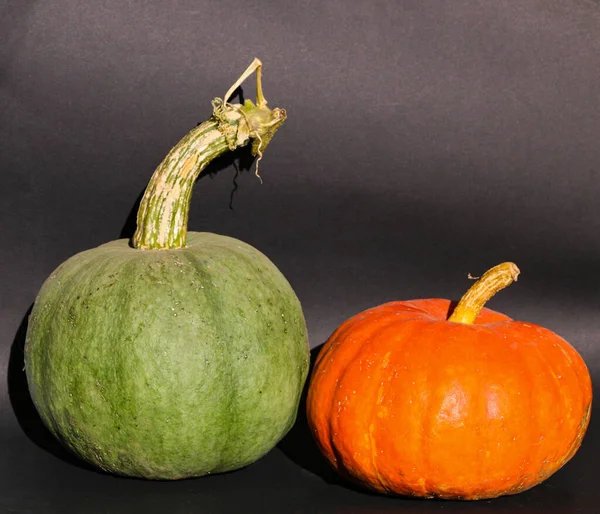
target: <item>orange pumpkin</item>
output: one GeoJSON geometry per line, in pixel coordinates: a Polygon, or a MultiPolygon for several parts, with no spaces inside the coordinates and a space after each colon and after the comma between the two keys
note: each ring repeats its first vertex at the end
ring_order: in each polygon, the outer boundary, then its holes
{"type": "Polygon", "coordinates": [[[566,341],[546,328],[518,321],[482,306],[496,292],[518,278],[519,269],[512,263],[504,263],[487,272],[465,295],[448,319],[451,302],[442,298],[388,303],[358,314],[341,325],[322,348],[312,373],[307,400],[308,423],[321,451],[338,472],[379,492],[452,499],[480,499],[518,493],[539,484],[562,466],[577,452],[589,423],[592,396],[591,379],[583,359],[566,341]]]}

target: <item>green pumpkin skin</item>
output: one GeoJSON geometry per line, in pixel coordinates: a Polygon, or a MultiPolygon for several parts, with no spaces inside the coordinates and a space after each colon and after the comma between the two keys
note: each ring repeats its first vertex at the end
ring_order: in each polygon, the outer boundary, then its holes
{"type": "Polygon", "coordinates": [[[179,479],[238,469],[257,460],[275,446],[293,425],[309,365],[309,349],[306,326],[300,303],[286,279],[269,259],[245,242],[219,235],[189,232],[186,248],[144,251],[132,248],[127,240],[118,240],[78,254],[61,265],[45,282],[35,302],[29,321],[25,360],[28,383],[34,404],[50,431],[72,451],[90,463],[112,473],[154,479],[179,479]]]}

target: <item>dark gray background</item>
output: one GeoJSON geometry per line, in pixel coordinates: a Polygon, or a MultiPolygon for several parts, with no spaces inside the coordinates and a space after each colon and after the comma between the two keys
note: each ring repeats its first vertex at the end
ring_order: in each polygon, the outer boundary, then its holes
{"type": "MultiPolygon", "coordinates": [[[[566,338],[584,357],[595,380],[600,379],[600,205],[598,201],[600,157],[600,11],[596,2],[583,0],[331,1],[160,1],[0,0],[0,399],[0,512],[346,512],[596,512],[600,428],[594,418],[581,451],[566,467],[541,486],[515,497],[477,503],[423,502],[380,497],[357,491],[336,479],[318,460],[301,420],[288,438],[259,463],[232,474],[175,483],[153,483],[112,477],[86,469],[60,450],[40,427],[30,406],[21,370],[24,317],[44,279],[58,264],[77,252],[131,233],[134,204],[161,158],[191,127],[211,114],[210,100],[223,94],[256,55],[264,61],[264,88],[270,106],[286,107],[289,117],[261,161],[262,186],[251,170],[241,170],[234,186],[235,170],[230,160],[219,173],[199,179],[192,203],[190,230],[218,232],[243,239],[266,253],[287,276],[303,303],[313,348],[321,345],[339,323],[361,310],[396,298],[445,297],[457,300],[470,284],[466,273],[477,275],[503,260],[514,260],[523,271],[519,281],[491,301],[490,306],[511,316],[546,326],[566,338]]],[[[245,97],[255,97],[251,80],[244,88],[245,97]]]]}

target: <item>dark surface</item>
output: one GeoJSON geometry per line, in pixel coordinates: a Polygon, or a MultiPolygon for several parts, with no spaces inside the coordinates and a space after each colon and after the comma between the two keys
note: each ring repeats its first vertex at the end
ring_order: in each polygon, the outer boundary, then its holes
{"type": "MultiPolygon", "coordinates": [[[[476,275],[504,260],[514,260],[523,271],[519,281],[489,303],[510,316],[542,325],[564,336],[585,358],[595,383],[600,381],[600,174],[600,65],[600,9],[594,1],[369,1],[244,2],[181,0],[175,2],[106,0],[101,2],[0,0],[0,383],[0,511],[29,513],[212,512],[321,512],[325,513],[454,512],[597,513],[600,496],[596,461],[600,459],[600,429],[595,412],[583,446],[573,460],[542,485],[514,497],[472,503],[406,500],[365,493],[338,479],[322,461],[307,433],[303,415],[287,438],[264,459],[238,472],[173,483],[149,482],[108,476],[86,467],[63,450],[42,427],[28,395],[24,374],[22,348],[27,313],[42,282],[58,264],[77,252],[133,232],[135,205],[155,166],[178,139],[210,114],[210,100],[222,95],[256,55],[265,63],[263,84],[269,105],[287,108],[289,119],[270,145],[261,164],[262,186],[244,153],[215,164],[195,188],[189,229],[217,232],[245,240],[267,254],[287,276],[304,305],[312,346],[319,347],[340,322],[361,310],[394,299],[441,297],[456,299],[469,287],[467,272],[476,275]]],[[[243,90],[248,99],[255,95],[250,81],[243,90]]]]}

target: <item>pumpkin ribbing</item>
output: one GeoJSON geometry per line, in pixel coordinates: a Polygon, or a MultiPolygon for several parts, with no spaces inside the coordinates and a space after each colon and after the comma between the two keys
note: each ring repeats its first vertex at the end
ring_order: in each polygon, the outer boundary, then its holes
{"type": "Polygon", "coordinates": [[[186,249],[141,252],[130,247],[125,239],[76,255],[52,274],[42,289],[31,316],[27,349],[27,371],[32,398],[52,432],[70,449],[98,467],[116,473],[149,478],[171,479],[220,472],[246,465],[270,450],[293,423],[299,398],[308,369],[306,329],[298,301],[287,293],[290,285],[272,263],[252,247],[237,240],[213,234],[190,232],[186,249]]]}
{"type": "Polygon", "coordinates": [[[307,400],[307,417],[315,440],[333,467],[343,475],[376,491],[412,496],[457,499],[480,499],[521,492],[545,480],[567,462],[580,446],[590,419],[592,393],[590,376],[583,360],[573,347],[551,331],[532,324],[515,321],[504,315],[483,307],[473,323],[449,322],[448,317],[452,304],[449,300],[427,299],[388,303],[360,313],[343,323],[331,336],[320,352],[311,376],[307,400]]]}
{"type": "MultiPolygon", "coordinates": [[[[77,254],[58,267],[42,286],[31,312],[25,346],[26,376],[33,401],[45,425],[70,450],[93,465],[112,473],[155,479],[179,479],[236,469],[257,460],[274,446],[292,426],[308,371],[309,355],[306,326],[299,300],[283,275],[268,258],[250,245],[229,237],[207,233],[187,232],[187,215],[194,178],[217,155],[251,141],[258,156],[286,116],[282,109],[269,110],[259,88],[256,105],[232,106],[225,100],[216,103],[213,117],[190,132],[167,156],[154,174],[141,203],[134,245],[120,239],[77,254]]],[[[259,84],[259,60],[248,69],[256,72],[259,84]]]]}

